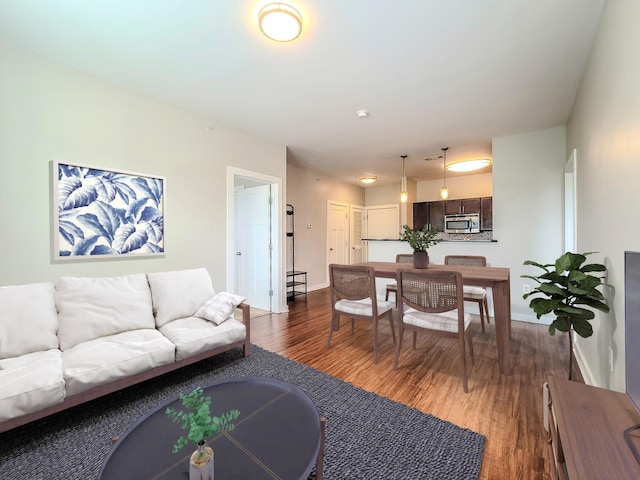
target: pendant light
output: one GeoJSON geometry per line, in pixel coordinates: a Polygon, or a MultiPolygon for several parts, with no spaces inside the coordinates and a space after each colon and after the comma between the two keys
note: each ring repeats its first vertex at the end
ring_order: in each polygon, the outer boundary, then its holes
{"type": "Polygon", "coordinates": [[[407,185],[407,179],[405,173],[405,160],[407,156],[406,154],[402,155],[401,154],[402,162],[402,171],[401,186],[400,199],[401,203],[406,203],[408,198],[407,185]]]}
{"type": "Polygon", "coordinates": [[[446,186],[446,157],[447,151],[450,147],[444,147],[440,149],[444,152],[443,157],[443,187],[441,187],[440,192],[440,196],[443,200],[447,199],[449,195],[449,191],[447,187],[446,186]]]}

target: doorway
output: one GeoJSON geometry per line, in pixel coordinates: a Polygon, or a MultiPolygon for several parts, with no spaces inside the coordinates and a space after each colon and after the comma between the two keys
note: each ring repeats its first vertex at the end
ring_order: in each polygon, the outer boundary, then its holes
{"type": "Polygon", "coordinates": [[[577,204],[576,200],[577,196],[576,186],[577,162],[577,156],[576,149],[573,149],[565,165],[564,200],[564,246],[566,251],[577,252],[577,204]]]}
{"type": "Polygon", "coordinates": [[[327,266],[333,263],[338,264],[347,264],[349,259],[348,250],[348,233],[349,229],[348,212],[348,204],[334,201],[328,201],[327,216],[327,243],[328,247],[327,258],[327,266]]]}
{"type": "Polygon", "coordinates": [[[282,230],[283,207],[281,198],[282,180],[278,178],[227,166],[227,267],[227,289],[247,298],[246,302],[253,307],[272,312],[280,313],[286,311],[286,303],[282,286],[284,267],[282,263],[284,256],[281,250],[284,243],[279,240],[284,234],[282,230]]]}

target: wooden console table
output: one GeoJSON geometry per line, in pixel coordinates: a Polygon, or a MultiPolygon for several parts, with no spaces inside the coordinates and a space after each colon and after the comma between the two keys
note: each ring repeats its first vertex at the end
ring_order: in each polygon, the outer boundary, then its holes
{"type": "MultiPolygon", "coordinates": [[[[640,414],[626,394],[587,385],[551,376],[548,382],[548,396],[547,403],[544,407],[548,414],[548,440],[550,448],[551,474],[553,479],[589,480],[640,479],[640,467],[623,435],[626,429],[640,422],[640,414]]],[[[635,445],[640,451],[640,438],[636,438],[635,445]]]]}

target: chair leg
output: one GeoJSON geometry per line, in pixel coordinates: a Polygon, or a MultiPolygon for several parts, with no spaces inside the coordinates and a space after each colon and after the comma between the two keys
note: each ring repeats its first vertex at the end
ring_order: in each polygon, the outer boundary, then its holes
{"type": "Polygon", "coordinates": [[[396,342],[396,338],[394,324],[393,317],[393,313],[390,309],[388,313],[389,317],[390,324],[392,335],[394,345],[396,342]]]}
{"type": "Polygon", "coordinates": [[[329,349],[332,336],[334,329],[337,329],[336,325],[339,321],[339,316],[336,312],[332,312],[331,320],[328,339],[327,344],[327,349],[328,347],[329,349]]]}
{"type": "Polygon", "coordinates": [[[413,347],[414,351],[416,349],[417,341],[417,331],[415,330],[411,333],[413,333],[413,347]]]}
{"type": "Polygon", "coordinates": [[[385,294],[385,301],[388,301],[389,297],[390,290],[387,287],[385,294]]]}
{"type": "Polygon", "coordinates": [[[490,319],[488,307],[488,302],[486,296],[485,297],[483,301],[484,309],[485,307],[486,317],[487,323],[490,324],[490,319]]]}
{"type": "Polygon", "coordinates": [[[377,354],[378,332],[378,318],[374,318],[373,321],[373,346],[374,360],[374,364],[377,364],[377,354]]]}
{"type": "Polygon", "coordinates": [[[482,332],[484,335],[485,331],[485,317],[483,309],[483,303],[482,301],[478,301],[479,312],[481,323],[482,332]]]}
{"type": "Polygon", "coordinates": [[[403,332],[403,327],[400,323],[398,329],[398,340],[396,344],[396,348],[393,367],[395,369],[397,369],[398,365],[399,356],[402,342],[403,332]]]}
{"type": "Polygon", "coordinates": [[[472,365],[475,365],[474,351],[473,347],[472,338],[470,330],[469,329],[466,333],[467,341],[471,359],[472,363],[472,365]]]}
{"type": "Polygon", "coordinates": [[[466,365],[466,359],[464,343],[465,339],[463,338],[466,336],[466,332],[463,332],[462,335],[458,334],[459,351],[461,359],[462,372],[463,388],[465,393],[468,393],[467,370],[466,365]]]}

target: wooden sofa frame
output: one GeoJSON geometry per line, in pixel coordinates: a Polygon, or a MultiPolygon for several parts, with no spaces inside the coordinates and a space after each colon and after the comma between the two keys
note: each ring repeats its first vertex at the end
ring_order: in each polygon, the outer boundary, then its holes
{"type": "Polygon", "coordinates": [[[83,392],[67,397],[60,403],[38,411],[0,422],[0,433],[4,432],[56,413],[128,387],[197,362],[234,348],[243,347],[243,357],[249,356],[250,352],[250,305],[242,303],[236,307],[242,311],[242,320],[246,328],[246,336],[244,340],[215,348],[170,364],[162,365],[140,373],[118,379],[83,392]]]}

